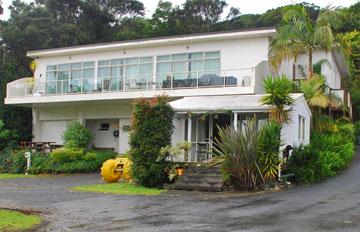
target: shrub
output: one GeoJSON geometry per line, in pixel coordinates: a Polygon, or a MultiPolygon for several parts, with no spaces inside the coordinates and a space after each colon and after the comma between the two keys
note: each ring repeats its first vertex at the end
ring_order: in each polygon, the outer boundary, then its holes
{"type": "Polygon", "coordinates": [[[288,165],[290,171],[294,173],[298,182],[303,183],[309,183],[318,182],[328,177],[334,176],[337,172],[342,170],[352,161],[354,154],[354,145],[353,141],[354,135],[354,127],[350,124],[341,123],[343,124],[336,124],[337,132],[328,133],[330,132],[327,130],[317,130],[323,133],[314,133],[312,136],[310,145],[297,148],[295,148],[289,160],[288,165]]]}
{"type": "Polygon", "coordinates": [[[223,174],[224,181],[232,184],[239,189],[250,190],[255,188],[260,174],[257,163],[258,157],[258,143],[259,133],[256,127],[256,122],[253,118],[248,125],[244,126],[244,130],[235,130],[233,127],[219,128],[219,138],[215,138],[215,143],[214,150],[221,156],[217,159],[221,164],[221,170],[223,174]]]}
{"type": "Polygon", "coordinates": [[[90,151],[83,155],[79,158],[70,162],[53,162],[51,155],[39,154],[34,154],[33,157],[32,165],[30,169],[30,173],[35,174],[43,173],[46,174],[51,174],[68,173],[66,174],[75,173],[86,173],[99,171],[100,168],[105,161],[109,159],[113,159],[116,155],[116,153],[108,151],[90,151]]]}
{"type": "Polygon", "coordinates": [[[263,175],[266,180],[272,180],[276,179],[278,172],[278,168],[280,163],[279,154],[281,143],[281,127],[278,123],[274,121],[270,121],[262,128],[260,133],[259,140],[259,166],[261,171],[263,175]]]}
{"type": "Polygon", "coordinates": [[[171,144],[171,138],[173,131],[173,120],[174,112],[168,103],[166,97],[158,97],[151,100],[142,99],[134,102],[132,113],[132,130],[130,134],[130,149],[129,154],[132,162],[131,175],[136,183],[149,187],[159,186],[168,180],[167,179],[165,171],[171,164],[164,159],[156,160],[160,155],[160,150],[161,148],[171,144]]]}
{"type": "Polygon", "coordinates": [[[19,151],[13,150],[10,148],[5,148],[0,154],[0,173],[22,173],[25,171],[26,167],[26,159],[24,155],[26,151],[24,150],[19,151]]]}
{"type": "Polygon", "coordinates": [[[69,124],[69,125],[63,134],[63,138],[64,142],[67,147],[71,147],[82,148],[86,149],[89,145],[91,142],[92,138],[91,131],[79,122],[75,121],[69,124]]]}
{"type": "Polygon", "coordinates": [[[67,148],[62,148],[56,149],[50,154],[52,162],[55,163],[63,163],[70,162],[83,159],[84,153],[84,149],[78,148],[69,148],[65,147],[67,148]]]}
{"type": "Polygon", "coordinates": [[[354,128],[355,141],[357,145],[360,145],[360,121],[357,121],[356,123],[355,121],[354,128]]]}

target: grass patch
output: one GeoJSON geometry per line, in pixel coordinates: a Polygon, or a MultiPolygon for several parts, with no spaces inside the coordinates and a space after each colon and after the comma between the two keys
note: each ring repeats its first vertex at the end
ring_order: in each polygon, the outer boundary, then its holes
{"type": "Polygon", "coordinates": [[[32,177],[31,175],[19,174],[2,173],[0,173],[0,174],[0,180],[3,179],[8,179],[21,178],[25,178],[32,177]]]}
{"type": "Polygon", "coordinates": [[[133,184],[125,183],[113,183],[111,184],[103,184],[89,185],[79,186],[71,188],[71,190],[89,192],[108,193],[113,194],[134,195],[157,195],[161,193],[167,191],[163,189],[148,188],[146,187],[133,184]]]}
{"type": "Polygon", "coordinates": [[[40,216],[28,214],[23,213],[19,211],[3,209],[0,209],[0,231],[19,231],[28,230],[33,228],[41,223],[41,219],[40,216]]]}

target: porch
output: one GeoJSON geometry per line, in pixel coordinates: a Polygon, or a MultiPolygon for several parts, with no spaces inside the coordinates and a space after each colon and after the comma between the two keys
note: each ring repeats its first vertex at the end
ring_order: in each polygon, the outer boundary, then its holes
{"type": "Polygon", "coordinates": [[[184,161],[191,162],[202,162],[210,160],[214,155],[216,151],[216,142],[219,138],[219,132],[220,128],[231,127],[237,130],[241,130],[251,119],[256,117],[258,129],[267,121],[269,106],[262,105],[260,100],[263,95],[234,95],[230,96],[214,96],[186,97],[169,103],[176,112],[176,119],[174,120],[175,130],[173,140],[174,144],[185,140],[193,145],[187,157],[184,157],[184,161]]]}

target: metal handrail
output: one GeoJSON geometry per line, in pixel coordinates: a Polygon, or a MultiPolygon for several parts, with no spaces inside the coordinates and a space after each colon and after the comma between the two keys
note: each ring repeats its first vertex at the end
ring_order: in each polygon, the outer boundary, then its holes
{"type": "Polygon", "coordinates": [[[37,81],[31,84],[24,81],[18,80],[8,83],[7,90],[8,97],[16,97],[44,95],[84,94],[88,93],[107,92],[120,92],[141,91],[166,90],[192,88],[193,89],[211,87],[244,87],[253,86],[255,82],[255,68],[240,68],[238,69],[232,69],[204,71],[170,72],[151,74],[147,74],[127,75],[119,77],[113,77],[109,76],[105,77],[89,78],[71,78],[64,80],[53,80],[37,81]]]}

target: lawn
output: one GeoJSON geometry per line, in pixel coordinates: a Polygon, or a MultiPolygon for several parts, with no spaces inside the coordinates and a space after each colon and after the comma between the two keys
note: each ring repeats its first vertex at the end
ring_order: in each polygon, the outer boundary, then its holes
{"type": "Polygon", "coordinates": [[[7,179],[22,178],[31,177],[31,175],[17,174],[1,173],[0,174],[0,179],[7,179]]]}
{"type": "Polygon", "coordinates": [[[89,185],[79,186],[71,188],[71,190],[89,192],[109,193],[112,194],[135,195],[157,195],[167,190],[161,189],[149,188],[133,184],[123,183],[114,183],[110,184],[103,184],[89,185]]]}
{"type": "Polygon", "coordinates": [[[20,231],[32,229],[33,227],[37,226],[41,223],[41,219],[40,216],[35,215],[25,214],[21,212],[12,210],[0,209],[0,231],[20,231]]]}

